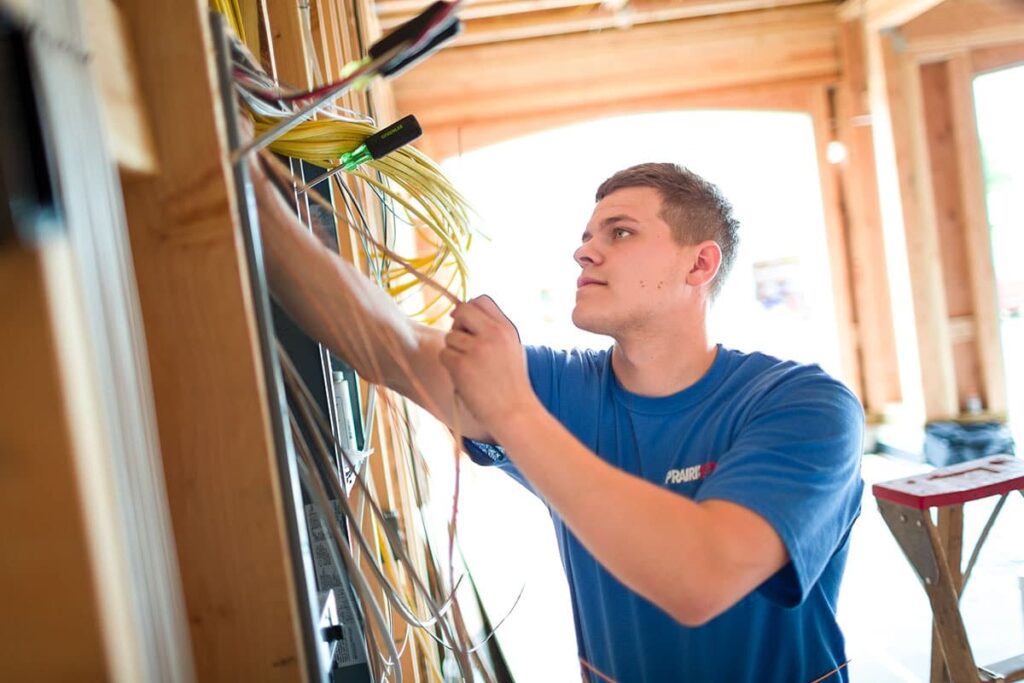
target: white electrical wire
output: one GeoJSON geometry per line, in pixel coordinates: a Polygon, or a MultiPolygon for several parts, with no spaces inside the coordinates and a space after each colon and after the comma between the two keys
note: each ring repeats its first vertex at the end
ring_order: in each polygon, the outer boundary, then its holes
{"type": "MultiPolygon", "coordinates": [[[[368,557],[370,566],[389,600],[402,617],[411,624],[423,629],[430,637],[453,652],[464,680],[473,682],[473,670],[468,661],[468,647],[457,634],[453,632],[427,588],[413,566],[402,543],[395,534],[362,478],[357,473],[356,480],[383,530],[392,552],[397,561],[404,564],[414,587],[420,592],[428,609],[434,617],[430,620],[420,620],[404,602],[376,562],[368,542],[357,527],[350,531],[368,557]],[[441,629],[444,639],[438,639],[428,628],[436,623],[441,629]]],[[[350,468],[355,471],[350,455],[345,447],[336,439],[299,376],[283,347],[278,342],[278,351],[285,380],[298,404],[299,411],[316,442],[320,462],[326,473],[331,473],[330,456],[323,438],[328,433],[350,468]]],[[[321,486],[326,482],[346,517],[351,520],[355,518],[339,481],[316,468],[320,475],[318,481],[321,486]]],[[[454,600],[454,592],[448,600],[454,600]]]]}

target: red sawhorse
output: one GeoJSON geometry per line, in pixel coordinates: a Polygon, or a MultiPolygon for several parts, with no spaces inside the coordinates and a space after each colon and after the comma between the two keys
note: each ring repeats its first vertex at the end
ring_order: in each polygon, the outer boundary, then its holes
{"type": "Polygon", "coordinates": [[[1024,680],[1024,655],[981,667],[976,666],[959,608],[959,599],[990,530],[1008,496],[1015,491],[1024,492],[1024,460],[1001,454],[937,469],[931,472],[874,485],[872,490],[884,519],[922,582],[933,611],[933,632],[931,682],[973,683],[1024,680]],[[981,533],[965,569],[961,570],[963,523],[963,503],[993,496],[1001,496],[981,533]],[[938,524],[932,522],[931,508],[938,508],[938,524]]]}

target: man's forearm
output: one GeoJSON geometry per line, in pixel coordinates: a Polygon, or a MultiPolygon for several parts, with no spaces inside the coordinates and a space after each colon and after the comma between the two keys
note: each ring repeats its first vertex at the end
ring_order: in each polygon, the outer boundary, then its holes
{"type": "Polygon", "coordinates": [[[325,344],[352,365],[360,375],[372,382],[408,391],[408,360],[416,351],[417,339],[414,322],[404,315],[389,297],[353,267],[332,253],[299,223],[296,216],[266,179],[257,180],[256,189],[263,227],[261,231],[269,282],[275,297],[305,331],[325,344]]]}
{"type": "Polygon", "coordinates": [[[584,446],[539,404],[527,411],[522,411],[492,431],[519,469],[589,551],[619,580],[666,611],[684,625],[699,625],[731,606],[783,565],[786,553],[777,538],[766,539],[757,519],[750,528],[752,512],[721,500],[699,504],[609,465],[584,446]],[[748,565],[750,544],[764,544],[765,552],[748,565]]]}

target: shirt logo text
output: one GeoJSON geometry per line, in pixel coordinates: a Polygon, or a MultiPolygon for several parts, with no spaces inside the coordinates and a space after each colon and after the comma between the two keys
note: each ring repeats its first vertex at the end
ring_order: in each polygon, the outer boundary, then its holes
{"type": "Polygon", "coordinates": [[[716,466],[716,462],[710,462],[677,469],[671,469],[667,471],[664,484],[675,484],[691,482],[703,479],[714,471],[716,466]]]}

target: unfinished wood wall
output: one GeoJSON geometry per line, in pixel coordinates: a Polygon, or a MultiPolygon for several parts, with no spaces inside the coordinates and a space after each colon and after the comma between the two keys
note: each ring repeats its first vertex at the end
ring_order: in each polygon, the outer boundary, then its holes
{"type": "Polygon", "coordinates": [[[248,269],[243,249],[213,60],[213,51],[205,3],[154,3],[133,0],[119,3],[132,43],[144,106],[152,132],[158,172],[121,175],[149,349],[164,467],[198,677],[202,680],[300,681],[308,667],[298,625],[310,607],[298,603],[286,529],[266,390],[257,338],[248,269]]]}
{"type": "Polygon", "coordinates": [[[996,293],[971,79],[980,72],[1024,62],[1024,5],[1006,0],[945,0],[910,16],[867,4],[863,19],[865,41],[874,55],[872,109],[892,130],[880,142],[891,150],[880,163],[889,164],[898,183],[892,206],[899,210],[886,216],[891,228],[904,234],[919,362],[918,368],[925,419],[946,419],[962,413],[970,396],[979,396],[990,417],[1001,418],[1006,412],[1006,393],[1002,354],[1000,341],[996,293]]]}

